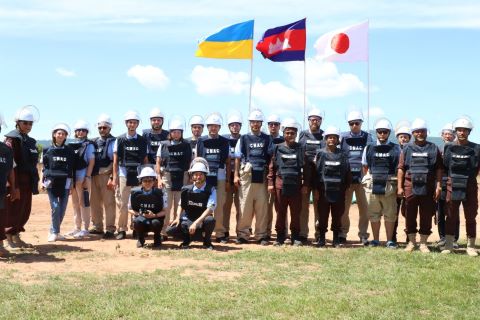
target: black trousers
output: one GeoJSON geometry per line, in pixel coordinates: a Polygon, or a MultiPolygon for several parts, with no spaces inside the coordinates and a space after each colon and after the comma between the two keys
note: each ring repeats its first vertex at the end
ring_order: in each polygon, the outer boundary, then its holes
{"type": "Polygon", "coordinates": [[[193,240],[199,240],[207,243],[211,241],[211,236],[214,230],[216,221],[212,216],[207,216],[202,223],[198,225],[196,231],[194,235],[190,235],[189,230],[194,221],[190,220],[183,211],[180,216],[180,224],[174,227],[168,227],[166,231],[167,235],[174,237],[180,236],[185,242],[189,242],[193,240]]]}
{"type": "Polygon", "coordinates": [[[144,237],[149,233],[147,232],[152,232],[156,235],[159,235],[163,227],[164,223],[164,217],[158,218],[148,219],[142,216],[136,216],[133,221],[134,229],[137,233],[139,237],[144,237]]]}

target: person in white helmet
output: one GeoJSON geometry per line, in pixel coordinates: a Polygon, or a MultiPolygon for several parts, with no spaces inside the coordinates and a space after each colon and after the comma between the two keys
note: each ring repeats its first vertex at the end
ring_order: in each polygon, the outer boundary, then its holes
{"type": "Polygon", "coordinates": [[[230,220],[231,214],[232,204],[234,204],[236,212],[235,219],[237,226],[240,216],[240,205],[238,187],[234,185],[235,163],[235,147],[241,135],[240,133],[242,125],[243,119],[241,114],[237,112],[231,112],[228,116],[227,120],[228,128],[231,133],[222,135],[229,140],[230,159],[230,189],[226,193],[225,197],[224,212],[224,220],[225,238],[229,240],[230,234],[230,220]]]}
{"type": "Polygon", "coordinates": [[[198,115],[193,115],[190,119],[190,125],[192,136],[189,138],[185,139],[186,141],[190,143],[192,149],[193,157],[196,157],[195,153],[198,140],[202,135],[204,128],[204,120],[202,116],[198,115]]]}
{"type": "Polygon", "coordinates": [[[448,175],[446,200],[447,210],[447,215],[445,227],[445,246],[442,253],[450,253],[454,249],[453,245],[460,214],[459,209],[461,203],[464,212],[467,237],[467,254],[470,256],[478,256],[475,246],[476,238],[476,218],[478,211],[478,186],[476,178],[480,170],[480,145],[470,141],[469,137],[474,127],[470,117],[462,116],[453,123],[457,139],[453,142],[446,144],[444,148],[444,165],[448,175]]]}
{"type": "Polygon", "coordinates": [[[435,213],[436,202],[439,198],[441,193],[441,183],[443,171],[442,158],[441,154],[437,146],[427,140],[428,128],[426,122],[422,119],[415,119],[411,125],[411,130],[414,141],[403,148],[399,161],[397,180],[398,185],[397,190],[399,197],[406,197],[406,225],[409,241],[404,251],[411,252],[416,248],[416,236],[418,231],[420,234],[420,252],[425,253],[430,252],[427,243],[428,238],[431,233],[432,223],[432,218],[435,213]],[[417,231],[417,218],[419,212],[420,218],[420,227],[417,231]]]}
{"type": "Polygon", "coordinates": [[[90,193],[92,172],[95,164],[94,143],[88,139],[89,125],[85,120],[78,120],[74,126],[74,140],[68,143],[68,146],[74,150],[75,154],[74,168],[75,172],[72,194],[72,200],[74,215],[74,228],[67,236],[79,239],[89,236],[89,228],[91,216],[90,213],[90,193]]]}
{"type": "Polygon", "coordinates": [[[156,163],[156,155],[161,142],[162,141],[167,140],[169,132],[163,129],[164,119],[164,115],[159,108],[153,108],[150,113],[150,122],[151,128],[143,130],[143,137],[147,140],[148,148],[147,150],[149,163],[155,165],[156,163]]]}
{"type": "Polygon", "coordinates": [[[305,181],[312,184],[311,186],[314,190],[314,196],[317,201],[318,219],[316,226],[318,237],[316,246],[319,248],[325,247],[326,243],[325,235],[328,230],[328,219],[331,214],[331,230],[333,233],[332,246],[337,247],[344,245],[339,238],[341,227],[341,218],[344,213],[345,205],[345,194],[352,180],[352,176],[348,159],[348,153],[338,147],[340,135],[340,131],[337,127],[329,126],[324,132],[325,146],[319,150],[315,158],[315,169],[317,172],[313,181],[305,181]]]}
{"type": "Polygon", "coordinates": [[[216,221],[215,234],[217,242],[223,243],[227,243],[228,239],[225,234],[226,231],[224,225],[225,216],[224,205],[227,191],[230,191],[230,174],[226,174],[231,171],[230,166],[230,151],[229,140],[219,134],[223,120],[220,115],[216,113],[211,113],[206,119],[205,123],[208,130],[208,135],[199,138],[196,148],[196,155],[207,160],[209,168],[209,172],[207,175],[207,184],[215,187],[217,200],[214,215],[216,221]]]}
{"type": "MultiPolygon", "coordinates": [[[[4,221],[5,213],[5,202],[15,200],[10,192],[16,188],[15,183],[15,176],[13,170],[13,153],[11,149],[7,145],[0,141],[0,257],[6,257],[10,255],[10,252],[6,249],[5,249],[3,241],[6,239],[4,221]],[[9,183],[10,189],[7,189],[7,182],[9,183]]],[[[0,131],[4,123],[2,115],[0,113],[0,131]]]]}
{"type": "Polygon", "coordinates": [[[112,121],[109,115],[101,114],[97,121],[97,126],[99,137],[92,139],[95,149],[95,165],[92,174],[91,195],[90,200],[92,221],[93,227],[88,231],[92,234],[96,234],[103,235],[103,239],[113,239],[116,229],[115,223],[116,217],[115,190],[109,186],[109,181],[113,180],[113,149],[116,139],[111,133],[112,125],[112,121]]]}
{"type": "MultiPolygon", "coordinates": [[[[306,154],[306,170],[309,174],[304,177],[310,180],[309,185],[313,185],[313,183],[316,179],[316,173],[314,160],[319,150],[325,146],[324,136],[324,132],[321,128],[322,122],[325,114],[320,110],[316,108],[312,108],[307,112],[308,128],[300,132],[298,141],[305,148],[306,154]]],[[[309,214],[310,200],[313,190],[309,189],[306,193],[302,193],[302,207],[300,217],[300,237],[303,243],[307,243],[309,232],[309,214]]],[[[317,201],[314,197],[313,201],[314,221],[314,225],[316,225],[318,220],[318,210],[317,201]]],[[[315,229],[315,240],[318,240],[319,234],[315,229]]]]}
{"type": "Polygon", "coordinates": [[[192,159],[192,152],[190,144],[183,139],[184,126],[184,119],[179,116],[173,116],[169,122],[169,136],[167,140],[161,142],[161,145],[157,152],[157,158],[156,171],[159,177],[158,182],[158,187],[164,189],[167,195],[166,213],[165,220],[166,222],[163,227],[162,232],[165,239],[167,236],[167,228],[169,223],[177,218],[180,213],[178,212],[181,193],[181,188],[189,182],[188,170],[192,159]]]}
{"type": "Polygon", "coordinates": [[[73,180],[75,173],[74,169],[75,153],[69,146],[65,144],[67,137],[70,132],[70,128],[65,123],[57,123],[52,130],[52,140],[51,145],[48,149],[44,150],[43,157],[43,186],[47,191],[51,208],[51,215],[52,221],[48,238],[49,243],[65,239],[61,234],[61,226],[66,210],[70,191],[73,185],[73,180]]]}
{"type": "Polygon", "coordinates": [[[264,119],[263,113],[259,110],[253,110],[249,115],[250,132],[241,136],[237,143],[235,150],[235,170],[234,183],[239,189],[240,209],[240,218],[237,227],[237,244],[246,244],[251,234],[251,227],[254,214],[256,219],[254,234],[258,243],[262,245],[268,245],[267,230],[268,217],[267,216],[267,203],[268,199],[266,179],[267,169],[270,160],[271,144],[271,138],[260,130],[264,119]]]}
{"type": "Polygon", "coordinates": [[[277,215],[275,229],[277,236],[275,243],[276,246],[283,245],[287,236],[285,229],[286,229],[287,210],[290,208],[290,219],[291,243],[296,246],[301,246],[303,241],[299,238],[300,228],[301,196],[301,192],[303,185],[303,175],[305,152],[304,147],[295,141],[300,125],[292,118],[287,118],[282,123],[282,130],[285,141],[274,145],[271,159],[269,165],[269,169],[267,177],[268,181],[268,190],[270,194],[274,194],[275,208],[277,215]]]}
{"type": "Polygon", "coordinates": [[[364,150],[362,157],[362,163],[364,174],[362,181],[367,196],[368,208],[368,212],[373,235],[373,239],[369,244],[375,247],[380,245],[379,236],[380,231],[381,217],[383,216],[387,239],[386,248],[397,249],[397,244],[393,239],[393,235],[396,219],[397,221],[397,185],[396,181],[398,162],[400,154],[400,146],[388,140],[393,127],[387,118],[380,118],[375,123],[374,128],[376,132],[377,141],[373,144],[368,144],[364,150]]]}
{"type": "Polygon", "coordinates": [[[12,149],[16,166],[14,170],[16,184],[14,190],[10,193],[15,195],[15,201],[7,201],[5,209],[5,231],[9,248],[13,250],[21,248],[31,248],[32,245],[23,241],[20,237],[20,233],[25,231],[25,226],[29,219],[32,207],[32,194],[38,194],[38,187],[39,177],[37,167],[39,155],[36,144],[36,140],[29,136],[34,123],[38,120],[38,110],[33,106],[26,106],[17,111],[15,118],[15,129],[6,134],[5,144],[12,149]]]}
{"type": "MultiPolygon", "coordinates": [[[[438,233],[440,238],[437,244],[441,249],[445,244],[445,230],[446,210],[447,212],[446,204],[447,182],[448,178],[446,170],[442,179],[442,192],[440,198],[437,203],[437,217],[436,215],[438,233]]],[[[445,145],[454,141],[455,137],[455,131],[453,127],[452,123],[448,123],[441,129],[441,138],[444,144],[445,145]]],[[[458,249],[459,247],[457,242],[459,238],[460,228],[460,222],[458,219],[458,223],[456,228],[455,237],[453,245],[455,249],[458,249]]],[[[443,151],[443,149],[440,150],[443,151]]]]}
{"type": "Polygon", "coordinates": [[[368,205],[365,191],[361,183],[363,175],[361,160],[364,148],[368,144],[373,142],[371,135],[365,131],[361,130],[364,118],[361,111],[353,110],[348,113],[347,120],[350,130],[341,134],[340,148],[349,154],[349,158],[353,179],[350,188],[347,190],[345,200],[345,211],[342,217],[342,230],[339,237],[341,242],[345,244],[350,227],[349,213],[354,193],[356,198],[359,214],[358,228],[359,230],[358,235],[362,244],[366,246],[369,244],[368,237],[369,237],[368,226],[369,222],[367,209],[368,205]]]}
{"type": "Polygon", "coordinates": [[[214,230],[216,223],[213,214],[216,207],[216,188],[208,184],[206,178],[209,172],[207,160],[198,157],[193,160],[189,171],[193,184],[189,185],[183,187],[181,193],[181,204],[182,212],[170,225],[170,227],[180,229],[183,236],[183,241],[180,245],[181,248],[189,248],[192,240],[196,237],[202,237],[203,243],[203,248],[210,250],[214,249],[211,240],[211,236],[214,230]]]}
{"type": "Polygon", "coordinates": [[[144,137],[137,134],[136,131],[140,122],[140,117],[136,111],[130,111],[125,114],[124,118],[127,129],[127,133],[120,135],[116,140],[114,146],[113,170],[112,175],[113,179],[109,183],[109,187],[116,187],[116,201],[119,212],[118,223],[118,231],[116,235],[116,239],[121,240],[125,239],[128,228],[128,200],[132,187],[138,186],[137,170],[140,165],[149,163],[147,155],[147,141],[144,137]]]}
{"type": "Polygon", "coordinates": [[[145,246],[145,238],[149,232],[153,232],[153,247],[156,248],[160,247],[162,243],[161,233],[165,220],[167,205],[167,196],[164,191],[156,186],[156,182],[157,174],[151,165],[147,165],[142,168],[138,178],[141,183],[140,187],[132,188],[129,201],[129,211],[133,218],[134,229],[137,234],[137,249],[145,246]]]}

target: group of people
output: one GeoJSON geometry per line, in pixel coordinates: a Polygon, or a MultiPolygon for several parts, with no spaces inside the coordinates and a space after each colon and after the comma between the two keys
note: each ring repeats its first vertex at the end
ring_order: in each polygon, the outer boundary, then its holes
{"type": "MultiPolygon", "coordinates": [[[[169,237],[180,239],[182,248],[188,248],[192,241],[201,240],[205,249],[213,249],[212,233],[218,243],[228,243],[230,239],[230,213],[235,205],[235,244],[248,244],[252,235],[258,244],[279,246],[289,242],[295,246],[308,244],[310,213],[309,208],[312,201],[315,226],[314,243],[319,248],[327,246],[328,221],[331,216],[332,246],[345,246],[350,227],[349,213],[354,193],[359,213],[358,237],[363,246],[380,246],[381,217],[384,222],[387,248],[397,249],[397,233],[399,212],[405,217],[406,251],[415,251],[419,232],[419,251],[428,252],[427,240],[432,231],[433,216],[437,219],[442,253],[449,253],[458,248],[459,226],[459,208],[462,203],[466,222],[468,256],[475,256],[476,218],[478,206],[477,177],[480,167],[480,146],[468,140],[474,124],[468,117],[461,117],[441,131],[446,146],[441,148],[427,140],[428,126],[424,120],[416,119],[411,123],[402,122],[394,128],[388,119],[382,118],[375,122],[373,134],[362,130],[363,114],[359,111],[348,112],[347,120],[350,130],[344,133],[334,126],[321,129],[324,114],[316,108],[308,112],[308,127],[304,131],[294,118],[281,119],[276,115],[265,116],[259,109],[248,114],[248,133],[240,134],[243,123],[241,114],[233,113],[227,116],[228,135],[219,135],[224,120],[217,112],[204,117],[195,114],[190,120],[191,138],[185,138],[185,121],[179,115],[170,119],[167,131],[164,127],[164,114],[157,107],[150,112],[150,128],[139,134],[140,116],[136,111],[128,111],[124,117],[126,132],[118,137],[111,136],[112,120],[107,114],[100,115],[96,123],[99,137],[89,139],[90,127],[86,121],[78,120],[73,127],[73,138],[68,125],[60,122],[53,127],[51,145],[43,151],[43,172],[41,186],[47,191],[50,202],[52,220],[48,241],[53,242],[70,238],[80,239],[94,234],[102,235],[104,239],[126,240],[129,227],[139,247],[144,247],[147,234],[153,232],[153,247],[158,247],[169,237]],[[74,229],[65,235],[60,232],[70,193],[73,205],[74,229]],[[373,236],[370,241],[368,230],[369,221],[373,236]],[[268,133],[261,131],[266,121],[268,133]],[[272,239],[272,228],[277,236],[272,239]]],[[[38,193],[39,176],[37,170],[39,156],[35,140],[28,135],[35,120],[31,110],[24,108],[17,112],[15,127],[0,146],[0,256],[17,248],[32,247],[20,238],[31,211],[32,194],[38,193]]]]}

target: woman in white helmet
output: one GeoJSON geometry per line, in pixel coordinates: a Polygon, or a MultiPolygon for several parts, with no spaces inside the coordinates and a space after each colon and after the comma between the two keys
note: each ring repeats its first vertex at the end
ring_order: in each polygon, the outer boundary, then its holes
{"type": "Polygon", "coordinates": [[[74,166],[75,174],[72,195],[72,200],[74,215],[74,229],[66,235],[77,239],[89,236],[90,214],[90,193],[92,172],[95,164],[95,151],[94,144],[88,139],[89,125],[85,120],[78,120],[74,126],[74,140],[67,144],[75,151],[75,159],[74,166]]]}
{"type": "Polygon", "coordinates": [[[43,170],[43,185],[47,190],[50,202],[52,222],[48,239],[49,242],[54,242],[58,240],[64,240],[64,238],[60,233],[60,227],[64,217],[68,202],[69,193],[72,186],[72,182],[74,174],[74,169],[75,153],[65,142],[70,131],[69,127],[66,124],[60,123],[53,127],[52,134],[52,142],[50,147],[44,151],[43,158],[44,169],[43,170]]]}

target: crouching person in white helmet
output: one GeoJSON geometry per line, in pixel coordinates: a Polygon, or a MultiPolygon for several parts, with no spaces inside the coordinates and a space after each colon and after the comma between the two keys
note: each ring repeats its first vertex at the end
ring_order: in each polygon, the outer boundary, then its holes
{"type": "Polygon", "coordinates": [[[467,254],[470,256],[477,256],[478,254],[475,248],[476,234],[476,219],[478,208],[478,187],[476,178],[480,170],[480,145],[469,141],[469,136],[473,128],[473,122],[466,116],[458,119],[453,123],[457,138],[454,142],[445,145],[444,150],[444,165],[448,176],[446,201],[447,205],[447,215],[445,229],[445,247],[442,253],[450,253],[453,249],[454,236],[459,220],[459,210],[460,204],[462,204],[466,222],[467,241],[467,254]]]}
{"type": "Polygon", "coordinates": [[[142,248],[145,244],[145,238],[149,232],[153,232],[153,247],[157,248],[161,246],[161,233],[164,223],[167,206],[167,195],[160,189],[156,187],[156,174],[154,169],[150,166],[146,166],[142,168],[138,178],[142,186],[131,189],[129,203],[129,211],[133,216],[134,229],[137,235],[137,248],[142,248]]]}
{"type": "Polygon", "coordinates": [[[206,182],[206,177],[209,172],[207,160],[200,158],[195,158],[192,162],[191,168],[189,170],[193,184],[189,185],[183,187],[181,193],[181,207],[183,211],[171,224],[170,227],[180,229],[183,237],[183,241],[180,245],[181,248],[189,248],[192,238],[201,236],[198,234],[203,234],[203,248],[211,250],[214,248],[211,242],[211,236],[215,227],[215,220],[213,215],[216,205],[216,193],[215,188],[206,182]]]}
{"type": "Polygon", "coordinates": [[[377,139],[376,143],[368,144],[364,150],[362,158],[362,162],[364,174],[362,181],[367,197],[369,217],[372,229],[373,239],[369,244],[374,247],[379,246],[380,219],[383,214],[387,239],[386,248],[396,249],[397,245],[393,240],[393,235],[395,223],[397,219],[397,186],[396,179],[398,162],[400,154],[400,148],[398,145],[388,141],[389,136],[392,131],[392,126],[389,120],[382,118],[377,120],[374,127],[376,131],[377,139]]]}

